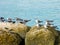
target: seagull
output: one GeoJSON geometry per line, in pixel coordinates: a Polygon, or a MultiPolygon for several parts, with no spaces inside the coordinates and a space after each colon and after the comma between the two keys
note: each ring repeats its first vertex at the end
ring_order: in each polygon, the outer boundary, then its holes
{"type": "Polygon", "coordinates": [[[16,17],[16,21],[18,22],[23,21],[23,19],[16,17]]]}
{"type": "Polygon", "coordinates": [[[45,20],[48,22],[53,22],[53,20],[45,20]]]}
{"type": "Polygon", "coordinates": [[[26,22],[32,21],[30,20],[23,20],[26,22]]]}
{"type": "Polygon", "coordinates": [[[19,21],[23,21],[23,19],[16,17],[16,20],[19,21]]]}
{"type": "Polygon", "coordinates": [[[30,21],[32,20],[22,20],[26,23],[30,21]]]}
{"type": "Polygon", "coordinates": [[[44,21],[36,20],[35,21],[36,23],[40,23],[44,21]]]}
{"type": "Polygon", "coordinates": [[[0,17],[0,21],[3,22],[5,21],[4,17],[0,17]]]}
{"type": "Polygon", "coordinates": [[[19,22],[22,24],[25,24],[30,21],[32,20],[24,20],[19,22]]]}
{"type": "Polygon", "coordinates": [[[36,26],[39,27],[42,25],[39,23],[44,22],[37,19],[34,21],[36,22],[36,26]]]}
{"type": "Polygon", "coordinates": [[[46,22],[44,26],[46,28],[48,28],[48,26],[52,26],[55,25],[50,23],[54,21],[52,20],[46,20],[46,22]]]}
{"type": "Polygon", "coordinates": [[[11,23],[12,22],[12,18],[7,18],[7,22],[11,23]]]}

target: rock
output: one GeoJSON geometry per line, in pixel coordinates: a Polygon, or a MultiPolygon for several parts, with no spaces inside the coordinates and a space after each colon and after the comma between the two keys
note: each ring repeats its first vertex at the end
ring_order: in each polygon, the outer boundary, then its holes
{"type": "Polygon", "coordinates": [[[60,31],[57,30],[58,34],[59,34],[55,39],[55,45],[60,45],[60,31]]]}
{"type": "Polygon", "coordinates": [[[8,28],[13,29],[10,31],[13,31],[17,33],[23,38],[25,39],[25,36],[28,31],[29,31],[30,27],[27,26],[23,24],[18,23],[20,24],[13,24],[9,26],[12,26],[8,28]]]}
{"type": "Polygon", "coordinates": [[[60,45],[60,36],[59,34],[58,40],[56,41],[58,41],[57,45],[60,45]]]}
{"type": "Polygon", "coordinates": [[[25,39],[25,36],[28,31],[29,31],[30,27],[23,24],[18,23],[12,24],[14,23],[2,22],[4,23],[0,23],[1,27],[0,25],[0,30],[9,31],[9,30],[13,32],[18,33],[21,37],[25,39]],[[5,30],[5,28],[6,28],[6,29],[5,30]]]}
{"type": "Polygon", "coordinates": [[[0,30],[0,45],[19,45],[21,41],[21,39],[19,35],[13,32],[7,32],[3,30],[0,30]]]}
{"type": "Polygon", "coordinates": [[[47,29],[52,32],[55,36],[58,36],[58,33],[56,29],[52,27],[48,27],[47,29]]]}
{"type": "Polygon", "coordinates": [[[59,32],[58,41],[58,45],[60,45],[60,30],[59,32]]]}
{"type": "Polygon", "coordinates": [[[55,36],[52,31],[48,30],[50,29],[46,29],[42,27],[41,27],[38,29],[37,27],[33,27],[26,35],[25,41],[25,45],[54,45],[55,40],[55,36]]]}

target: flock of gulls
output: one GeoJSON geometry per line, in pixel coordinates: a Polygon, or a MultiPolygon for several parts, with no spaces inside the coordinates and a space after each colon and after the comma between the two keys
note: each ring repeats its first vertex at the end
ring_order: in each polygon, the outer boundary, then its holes
{"type": "Polygon", "coordinates": [[[17,17],[15,19],[9,18],[5,19],[4,17],[0,17],[0,22],[6,22],[13,23],[17,23],[15,22],[25,24],[31,20],[24,20],[17,17]]]}
{"type": "MultiPolygon", "coordinates": [[[[52,27],[58,29],[60,29],[56,26],[54,26],[53,22],[55,21],[52,20],[46,20],[45,24],[44,25],[43,24],[44,28],[52,27]]],[[[43,21],[37,19],[35,20],[36,24],[37,27],[39,27],[43,25],[41,24],[43,21]]]]}
{"type": "MultiPolygon", "coordinates": [[[[13,23],[13,24],[17,22],[18,23],[25,24],[30,21],[32,20],[26,20],[16,17],[15,19],[9,18],[5,19],[4,17],[0,17],[0,22],[6,22],[13,23]]],[[[48,28],[48,26],[58,29],[57,26],[53,26],[55,25],[51,23],[55,21],[51,20],[46,20],[45,24],[44,25],[43,24],[44,28],[48,28]]],[[[41,24],[43,21],[36,19],[35,22],[36,22],[36,26],[39,27],[41,26],[41,24]]]]}

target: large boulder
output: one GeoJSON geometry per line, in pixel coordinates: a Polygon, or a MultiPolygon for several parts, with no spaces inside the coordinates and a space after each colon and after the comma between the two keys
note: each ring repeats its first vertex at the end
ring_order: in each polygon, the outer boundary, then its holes
{"type": "Polygon", "coordinates": [[[2,22],[1,24],[0,22],[1,27],[0,25],[0,30],[2,30],[9,31],[9,30],[19,34],[22,38],[25,38],[26,33],[29,31],[30,27],[20,23],[14,23],[16,24],[6,22],[2,22]]]}
{"type": "Polygon", "coordinates": [[[38,28],[36,26],[32,28],[26,35],[25,41],[25,45],[54,45],[55,39],[55,34],[53,34],[53,32],[48,29],[46,29],[42,27],[38,28]]]}
{"type": "Polygon", "coordinates": [[[20,36],[25,39],[26,34],[30,29],[30,27],[23,24],[19,24],[21,23],[17,24],[17,26],[15,28],[18,28],[16,30],[14,29],[14,31],[16,31],[20,36]]]}
{"type": "Polygon", "coordinates": [[[21,40],[20,36],[16,33],[12,32],[7,32],[3,30],[0,30],[0,45],[19,45],[21,41],[21,40]]]}

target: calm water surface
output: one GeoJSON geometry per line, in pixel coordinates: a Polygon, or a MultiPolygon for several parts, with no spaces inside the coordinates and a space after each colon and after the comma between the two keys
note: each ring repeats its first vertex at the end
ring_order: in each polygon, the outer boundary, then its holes
{"type": "MultiPolygon", "coordinates": [[[[35,20],[34,18],[37,17],[41,20],[43,20],[45,22],[46,19],[50,19],[54,20],[54,24],[58,26],[60,29],[60,0],[0,0],[0,16],[6,17],[4,18],[10,17],[14,18],[15,17],[19,17],[25,19],[32,19],[32,21],[30,21],[27,25],[31,26],[35,25],[34,19],[35,20]]],[[[43,22],[43,24],[44,24],[44,23],[43,22]]]]}

